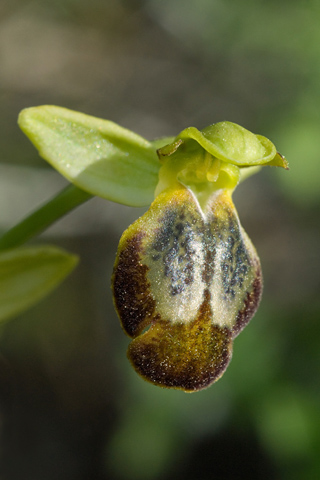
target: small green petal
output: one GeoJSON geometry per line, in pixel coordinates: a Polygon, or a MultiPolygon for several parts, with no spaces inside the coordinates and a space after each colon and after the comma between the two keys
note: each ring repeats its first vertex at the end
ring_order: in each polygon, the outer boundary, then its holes
{"type": "Polygon", "coordinates": [[[287,170],[289,170],[289,164],[285,157],[278,152],[277,152],[275,156],[267,165],[270,166],[276,166],[284,168],[287,170]]]}
{"type": "Polygon", "coordinates": [[[132,206],[142,206],[150,204],[154,198],[154,191],[157,184],[160,165],[155,149],[152,144],[140,136],[110,121],[104,120],[63,108],[54,106],[40,106],[26,109],[21,112],[19,118],[19,124],[21,128],[38,150],[40,155],[73,184],[89,193],[120,203],[132,206]]]}
{"type": "Polygon", "coordinates": [[[175,141],[175,137],[161,137],[163,138],[158,138],[152,141],[151,142],[152,145],[156,150],[161,148],[175,141]]]}
{"type": "Polygon", "coordinates": [[[66,276],[74,269],[78,262],[78,258],[58,248],[51,246],[35,246],[14,249],[5,251],[0,254],[0,320],[5,320],[18,314],[35,304],[61,283],[66,276]]]}

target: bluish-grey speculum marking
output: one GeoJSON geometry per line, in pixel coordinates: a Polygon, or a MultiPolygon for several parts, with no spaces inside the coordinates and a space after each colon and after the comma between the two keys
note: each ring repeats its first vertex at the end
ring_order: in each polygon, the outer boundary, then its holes
{"type": "MultiPolygon", "coordinates": [[[[225,251],[221,265],[222,273],[222,279],[224,287],[224,292],[226,296],[230,295],[234,298],[236,294],[235,287],[237,286],[241,288],[243,284],[244,276],[248,271],[250,262],[247,250],[244,245],[243,240],[240,235],[239,225],[234,217],[230,215],[229,222],[229,232],[224,232],[228,236],[224,244],[225,251]]],[[[223,229],[221,232],[223,238],[223,229]]]]}
{"type": "Polygon", "coordinates": [[[188,219],[184,213],[167,209],[160,220],[160,225],[156,234],[156,239],[151,246],[151,257],[153,261],[160,262],[163,267],[164,276],[170,279],[170,295],[174,296],[183,292],[186,286],[193,282],[194,258],[195,251],[193,245],[195,238],[195,233],[192,224],[193,218],[188,219]]]}

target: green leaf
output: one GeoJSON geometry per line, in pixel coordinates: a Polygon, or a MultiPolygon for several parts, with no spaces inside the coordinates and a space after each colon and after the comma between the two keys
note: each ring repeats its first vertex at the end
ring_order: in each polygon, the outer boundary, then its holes
{"type": "Polygon", "coordinates": [[[40,155],[73,184],[89,193],[120,203],[132,206],[143,206],[148,205],[154,200],[154,191],[157,184],[160,165],[155,149],[152,144],[140,136],[110,121],[104,120],[63,108],[54,106],[40,106],[26,109],[21,112],[19,118],[19,124],[21,128],[38,150],[40,155]]]}
{"type": "Polygon", "coordinates": [[[0,320],[4,320],[14,316],[27,309],[40,300],[63,281],[64,278],[71,272],[78,262],[78,258],[54,246],[33,246],[13,249],[0,253],[0,320]]]}

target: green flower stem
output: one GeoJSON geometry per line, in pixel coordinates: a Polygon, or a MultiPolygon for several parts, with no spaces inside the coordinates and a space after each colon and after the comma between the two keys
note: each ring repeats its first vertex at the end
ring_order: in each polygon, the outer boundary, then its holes
{"type": "Polygon", "coordinates": [[[3,250],[16,247],[26,242],[42,232],[52,224],[73,209],[93,197],[92,195],[84,191],[73,185],[70,185],[63,190],[41,207],[8,231],[0,238],[0,250],[3,250]]]}

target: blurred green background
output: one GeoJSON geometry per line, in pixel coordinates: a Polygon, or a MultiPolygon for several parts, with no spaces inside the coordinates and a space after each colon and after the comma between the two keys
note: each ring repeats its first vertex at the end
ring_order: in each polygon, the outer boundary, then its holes
{"type": "Polygon", "coordinates": [[[226,119],[270,138],[290,162],[290,172],[267,168],[239,187],[234,197],[243,224],[260,254],[265,280],[263,302],[251,325],[235,340],[233,361],[222,379],[210,389],[194,394],[159,389],[142,381],[133,371],[124,355],[129,341],[122,332],[111,301],[110,278],[120,233],[144,211],[94,199],[58,223],[45,234],[42,241],[55,243],[81,255],[81,265],[58,290],[27,313],[2,326],[0,336],[1,480],[145,480],[320,479],[320,298],[319,218],[320,208],[319,170],[320,130],[320,2],[316,0],[104,0],[1,0],[0,5],[0,210],[0,229],[8,228],[64,186],[65,182],[43,162],[15,124],[21,108],[43,104],[56,104],[115,121],[150,139],[176,134],[188,126],[202,127],[226,119]]]}

